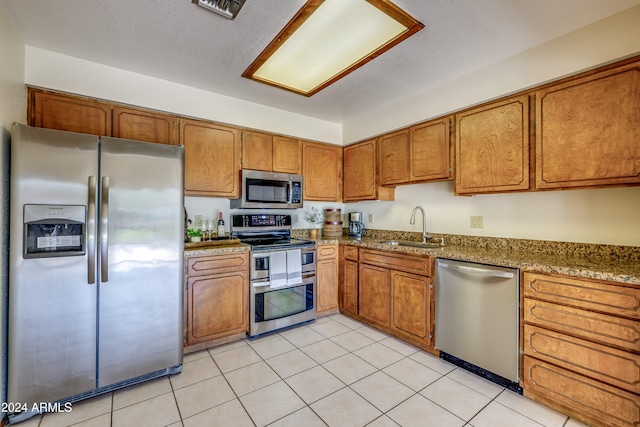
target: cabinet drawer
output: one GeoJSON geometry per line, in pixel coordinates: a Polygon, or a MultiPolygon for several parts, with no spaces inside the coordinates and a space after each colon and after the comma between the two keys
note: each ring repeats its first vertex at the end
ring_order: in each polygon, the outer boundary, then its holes
{"type": "Polygon", "coordinates": [[[628,350],[640,352],[640,322],[584,310],[527,298],[525,298],[523,306],[524,316],[524,321],[529,323],[609,345],[613,345],[628,350]]]}
{"type": "Polygon", "coordinates": [[[523,291],[524,296],[595,311],[638,319],[640,319],[640,288],[622,286],[609,282],[594,281],[583,279],[555,276],[524,272],[523,291]]]}
{"type": "Polygon", "coordinates": [[[354,261],[358,261],[358,247],[354,246],[353,246],[344,245],[343,250],[345,259],[353,260],[354,261]]]}
{"type": "Polygon", "coordinates": [[[582,374],[603,382],[616,386],[635,393],[640,393],[640,356],[588,341],[529,325],[524,325],[524,353],[582,374]]]}
{"type": "Polygon", "coordinates": [[[195,276],[225,273],[239,271],[249,271],[249,251],[242,253],[236,253],[197,257],[188,257],[186,264],[187,276],[195,276]]]}
{"type": "Polygon", "coordinates": [[[323,244],[317,246],[317,260],[328,259],[332,259],[337,257],[338,251],[338,244],[323,244]]]}
{"type": "Polygon", "coordinates": [[[361,250],[359,258],[360,262],[389,268],[425,276],[430,276],[430,261],[429,257],[421,256],[415,256],[400,254],[393,252],[387,252],[372,250],[361,250]]]}
{"type": "Polygon", "coordinates": [[[533,398],[555,408],[561,408],[575,418],[597,425],[628,427],[640,425],[640,400],[638,396],[619,389],[582,376],[524,355],[523,387],[525,396],[533,398]]]}

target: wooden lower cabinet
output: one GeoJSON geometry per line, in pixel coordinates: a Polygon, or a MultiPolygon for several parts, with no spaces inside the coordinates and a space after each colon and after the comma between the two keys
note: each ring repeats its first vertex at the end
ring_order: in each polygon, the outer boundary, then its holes
{"type": "Polygon", "coordinates": [[[637,287],[610,282],[559,275],[524,272],[522,284],[522,324],[524,364],[522,386],[526,396],[559,410],[590,425],[615,427],[622,426],[628,427],[640,425],[640,320],[639,311],[640,291],[637,287]]]}
{"type": "Polygon", "coordinates": [[[525,396],[562,411],[581,421],[593,426],[627,427],[640,425],[640,401],[637,394],[631,393],[588,378],[573,372],[525,355],[524,359],[523,386],[525,396]]]}
{"type": "Polygon", "coordinates": [[[185,325],[185,347],[206,343],[221,338],[248,331],[249,323],[249,252],[205,256],[187,257],[186,264],[185,325]]]}
{"type": "Polygon", "coordinates": [[[433,346],[433,289],[430,275],[433,260],[429,257],[417,255],[405,254],[393,251],[382,251],[343,245],[341,251],[340,311],[434,354],[439,353],[433,346]]]}
{"type": "Polygon", "coordinates": [[[391,292],[389,272],[386,268],[364,264],[360,264],[358,274],[359,279],[358,286],[358,315],[377,325],[388,327],[390,326],[390,312],[391,292]]]}
{"type": "Polygon", "coordinates": [[[431,312],[430,307],[431,297],[430,299],[431,282],[429,277],[420,276],[413,274],[392,270],[390,273],[392,302],[391,327],[401,335],[406,335],[410,338],[423,342],[427,345],[431,345],[431,334],[429,317],[431,312]]]}
{"type": "Polygon", "coordinates": [[[338,244],[318,244],[316,250],[317,255],[316,264],[316,288],[317,292],[316,303],[316,308],[317,314],[329,314],[337,312],[338,306],[338,244]]]}
{"type": "Polygon", "coordinates": [[[353,316],[357,316],[358,312],[358,251],[357,247],[340,245],[340,270],[339,293],[339,308],[341,312],[353,316]]]}

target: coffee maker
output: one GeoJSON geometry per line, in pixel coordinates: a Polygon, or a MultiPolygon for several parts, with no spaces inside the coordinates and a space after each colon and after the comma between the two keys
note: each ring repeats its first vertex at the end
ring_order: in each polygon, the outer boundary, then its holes
{"type": "Polygon", "coordinates": [[[350,212],[349,215],[349,236],[357,238],[361,238],[363,233],[364,233],[365,229],[364,225],[362,221],[362,212],[350,212]]]}

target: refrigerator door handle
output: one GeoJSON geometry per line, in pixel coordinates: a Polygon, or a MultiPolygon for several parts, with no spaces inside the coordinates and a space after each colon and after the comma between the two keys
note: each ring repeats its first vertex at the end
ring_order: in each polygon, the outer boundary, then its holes
{"type": "Polygon", "coordinates": [[[102,200],[100,217],[101,215],[101,241],[100,258],[101,282],[108,282],[108,240],[109,210],[109,177],[102,177],[102,183],[101,200],[102,200]]]}
{"type": "Polygon", "coordinates": [[[87,220],[87,243],[88,265],[88,272],[87,276],[88,284],[95,284],[96,256],[96,191],[97,181],[95,176],[89,176],[88,183],[88,197],[87,220]]]}

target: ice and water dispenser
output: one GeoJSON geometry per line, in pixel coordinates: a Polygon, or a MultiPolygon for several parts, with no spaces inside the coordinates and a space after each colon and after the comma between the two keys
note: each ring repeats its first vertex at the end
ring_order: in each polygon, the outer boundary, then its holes
{"type": "Polygon", "coordinates": [[[86,206],[76,205],[44,205],[26,204],[24,208],[24,258],[38,258],[85,255],[86,214],[86,206]]]}

